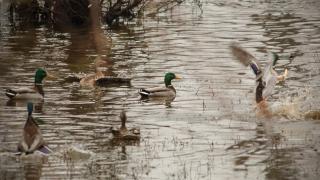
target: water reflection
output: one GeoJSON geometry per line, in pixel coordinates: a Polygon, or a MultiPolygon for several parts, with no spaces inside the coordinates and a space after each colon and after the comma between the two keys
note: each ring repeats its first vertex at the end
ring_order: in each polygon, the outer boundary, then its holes
{"type": "MultiPolygon", "coordinates": [[[[9,99],[6,104],[8,106],[13,106],[26,107],[27,103],[31,102],[29,101],[31,100],[21,100],[9,99]]],[[[39,99],[38,101],[34,101],[33,99],[34,108],[34,112],[37,113],[42,113],[43,111],[44,100],[42,98],[41,100],[39,99]]]]}
{"type": "Polygon", "coordinates": [[[31,154],[27,155],[22,155],[20,159],[22,164],[25,177],[26,180],[37,180],[41,178],[42,172],[43,163],[45,163],[48,161],[48,157],[38,154],[31,154]]]}
{"type": "MultiPolygon", "coordinates": [[[[279,63],[283,66],[278,66],[281,67],[287,65],[292,61],[294,57],[304,55],[301,51],[295,48],[296,47],[303,44],[301,42],[297,41],[295,37],[299,34],[299,30],[296,24],[300,24],[306,21],[304,18],[295,16],[296,15],[292,13],[288,13],[284,14],[280,11],[266,11],[261,14],[253,14],[252,19],[255,23],[248,25],[251,26],[261,26],[264,30],[264,36],[268,37],[268,40],[263,41],[269,51],[273,50],[272,51],[280,53],[280,58],[282,62],[279,63]]],[[[262,52],[265,51],[263,48],[258,49],[262,52]]]]}
{"type": "MultiPolygon", "coordinates": [[[[7,36],[1,36],[0,79],[2,85],[23,86],[31,84],[34,68],[48,64],[48,68],[59,75],[57,82],[48,81],[46,98],[37,114],[47,123],[42,125],[43,135],[55,152],[63,152],[63,147],[78,143],[94,154],[89,158],[78,161],[64,161],[63,157],[55,154],[49,157],[49,163],[42,166],[41,178],[48,179],[58,178],[79,179],[95,178],[128,179],[170,179],[174,178],[191,179],[270,179],[278,178],[303,179],[305,174],[314,179],[318,176],[317,164],[319,144],[318,139],[319,125],[318,120],[306,120],[301,116],[288,116],[288,109],[268,120],[256,116],[253,95],[254,80],[250,71],[242,68],[232,61],[228,47],[231,41],[240,41],[264,63],[264,54],[266,49],[279,52],[282,57],[279,68],[289,67],[289,79],[276,90],[270,104],[281,103],[275,109],[280,110],[286,99],[307,85],[311,90],[305,98],[298,101],[303,116],[305,112],[317,111],[319,104],[319,62],[313,54],[317,52],[320,44],[316,29],[319,24],[319,1],[261,2],[246,1],[228,2],[222,0],[215,2],[207,2],[202,6],[203,12],[200,19],[192,3],[184,3],[169,12],[149,17],[145,17],[111,30],[102,29],[103,35],[111,35],[113,43],[109,56],[107,47],[101,51],[97,49],[91,30],[57,31],[41,26],[22,28],[17,27],[10,32],[1,26],[7,36]],[[131,86],[96,87],[92,89],[80,88],[79,83],[64,82],[64,78],[73,73],[85,72],[89,74],[95,72],[94,58],[99,55],[110,64],[107,71],[114,75],[124,74],[132,78],[131,86]],[[138,89],[146,85],[157,86],[162,84],[162,74],[169,71],[176,72],[184,77],[185,81],[176,82],[177,95],[174,101],[139,101],[138,89]],[[118,114],[124,107],[129,109],[128,116],[132,117],[130,124],[139,126],[141,130],[141,138],[138,144],[128,144],[122,141],[113,143],[110,127],[119,125],[118,114]],[[292,53],[298,55],[291,61],[287,56],[292,53]],[[265,126],[261,121],[271,122],[265,126]]],[[[1,141],[0,152],[14,151],[23,123],[22,119],[25,115],[25,107],[14,102],[8,107],[6,98],[0,98],[0,127],[1,141]]],[[[1,174],[8,179],[22,179],[24,175],[22,165],[0,153],[1,164],[1,174]]],[[[288,98],[288,103],[296,103],[293,99],[288,98]]]]}
{"type": "Polygon", "coordinates": [[[142,98],[139,100],[143,103],[146,103],[148,105],[165,105],[165,107],[170,108],[172,107],[171,103],[174,101],[175,97],[151,97],[149,98],[142,98]]]}
{"type": "Polygon", "coordinates": [[[87,69],[92,69],[91,72],[94,68],[88,68],[90,63],[92,63],[92,59],[88,57],[90,54],[94,54],[95,52],[94,45],[92,40],[90,36],[90,31],[87,29],[83,29],[81,30],[73,30],[76,32],[71,32],[67,40],[69,45],[65,47],[66,51],[66,53],[65,51],[67,57],[65,61],[69,67],[69,69],[73,72],[87,72],[87,69]]]}

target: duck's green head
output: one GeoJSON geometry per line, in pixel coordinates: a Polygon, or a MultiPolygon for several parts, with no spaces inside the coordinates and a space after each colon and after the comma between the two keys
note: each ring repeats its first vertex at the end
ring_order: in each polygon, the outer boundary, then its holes
{"type": "Polygon", "coordinates": [[[167,86],[171,85],[171,81],[174,79],[181,79],[181,78],[173,73],[169,72],[165,74],[164,81],[166,86],[167,86]]]}
{"type": "Polygon", "coordinates": [[[40,68],[36,70],[35,77],[35,84],[41,84],[43,80],[47,75],[47,73],[44,69],[40,68]]]}
{"type": "Polygon", "coordinates": [[[276,64],[279,59],[279,58],[278,54],[277,54],[273,52],[272,51],[273,63],[272,65],[275,66],[276,64]]]}

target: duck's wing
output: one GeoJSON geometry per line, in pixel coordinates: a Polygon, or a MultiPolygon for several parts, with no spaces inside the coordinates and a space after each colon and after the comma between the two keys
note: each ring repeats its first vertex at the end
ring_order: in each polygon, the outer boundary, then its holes
{"type": "MultiPolygon", "coordinates": [[[[273,70],[272,65],[271,67],[267,67],[265,71],[264,72],[263,80],[265,83],[265,87],[263,91],[263,97],[266,98],[272,94],[274,89],[275,89],[276,84],[278,83],[278,79],[279,77],[276,71],[273,70]]],[[[285,78],[285,74],[283,75],[283,79],[285,78]]],[[[284,71],[286,72],[288,71],[284,71]]]]}
{"type": "Polygon", "coordinates": [[[28,93],[35,93],[36,92],[35,89],[26,87],[22,87],[24,88],[12,89],[11,90],[16,92],[17,93],[21,94],[28,93]]]}
{"type": "Polygon", "coordinates": [[[53,152],[48,146],[44,145],[42,146],[36,150],[39,151],[42,153],[47,155],[53,152]]]}
{"type": "Polygon", "coordinates": [[[96,84],[99,86],[117,85],[126,85],[130,86],[130,83],[131,79],[129,78],[115,77],[109,76],[105,76],[96,80],[96,84]]]}
{"type": "Polygon", "coordinates": [[[277,82],[277,76],[274,76],[269,74],[269,75],[264,76],[264,80],[263,80],[265,83],[265,88],[263,90],[263,97],[266,98],[272,94],[274,89],[277,82]]]}
{"type": "Polygon", "coordinates": [[[154,87],[156,88],[140,89],[139,94],[143,97],[161,97],[170,96],[174,95],[174,93],[172,89],[165,87],[154,87]]]}
{"type": "Polygon", "coordinates": [[[263,72],[263,76],[262,78],[265,83],[265,87],[263,91],[263,97],[266,98],[272,94],[276,84],[277,84],[278,73],[273,69],[273,64],[274,58],[272,54],[270,52],[269,54],[269,58],[268,63],[263,72]]]}
{"type": "Polygon", "coordinates": [[[249,66],[249,64],[251,68],[257,77],[258,76],[261,74],[261,66],[259,62],[255,57],[245,50],[240,46],[236,43],[232,43],[230,46],[231,51],[233,56],[241,63],[245,66],[249,66]]]}
{"type": "MultiPolygon", "coordinates": [[[[47,145],[44,145],[40,147],[36,150],[34,151],[37,151],[45,155],[49,155],[49,154],[53,153],[53,149],[52,151],[47,145]]],[[[18,152],[13,153],[16,155],[22,155],[22,154],[27,152],[28,148],[23,149],[21,145],[19,145],[18,148],[18,152]]]]}
{"type": "Polygon", "coordinates": [[[158,92],[168,91],[169,89],[166,87],[155,87],[153,88],[152,88],[142,89],[151,93],[158,92]]]}
{"type": "Polygon", "coordinates": [[[29,88],[20,88],[16,89],[6,89],[6,93],[5,91],[6,96],[9,96],[7,97],[12,98],[18,95],[20,95],[32,93],[36,93],[35,89],[29,88]]]}

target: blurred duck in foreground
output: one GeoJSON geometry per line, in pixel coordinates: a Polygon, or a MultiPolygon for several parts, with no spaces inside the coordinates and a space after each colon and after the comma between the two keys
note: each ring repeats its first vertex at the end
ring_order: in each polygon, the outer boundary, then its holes
{"type": "Polygon", "coordinates": [[[277,82],[285,80],[288,74],[287,68],[282,75],[278,75],[278,74],[274,69],[274,67],[279,59],[279,56],[275,53],[270,53],[269,58],[270,58],[269,62],[265,68],[263,70],[258,60],[253,56],[237,44],[233,42],[230,46],[231,51],[234,57],[241,63],[246,66],[250,66],[256,76],[257,87],[256,88],[256,104],[257,102],[259,108],[263,111],[265,111],[267,107],[267,105],[265,101],[272,93],[277,82]]]}
{"type": "Polygon", "coordinates": [[[41,68],[39,68],[38,70],[37,68],[35,75],[35,79],[34,86],[30,88],[26,87],[14,89],[6,89],[6,93],[5,91],[6,96],[10,98],[11,99],[19,100],[20,99],[26,99],[24,100],[33,99],[43,99],[45,94],[43,88],[43,86],[42,81],[47,77],[51,78],[55,78],[55,77],[51,75],[45,70],[41,68]]]}
{"type": "Polygon", "coordinates": [[[36,151],[39,151],[45,154],[50,154],[48,153],[52,152],[45,144],[41,131],[37,123],[32,116],[33,108],[33,104],[28,102],[27,106],[28,112],[28,117],[25,123],[23,130],[23,136],[21,141],[18,145],[18,150],[20,154],[30,154],[36,151]]]}
{"type": "Polygon", "coordinates": [[[164,79],[165,86],[166,87],[145,88],[147,89],[143,88],[139,90],[139,94],[141,95],[141,98],[146,98],[153,97],[157,98],[158,97],[162,98],[163,97],[175,97],[176,95],[176,91],[171,82],[174,79],[181,79],[181,78],[173,73],[169,72],[165,74],[164,79]]]}
{"type": "Polygon", "coordinates": [[[112,127],[110,128],[112,133],[114,137],[115,138],[125,140],[139,140],[140,138],[140,129],[136,128],[127,129],[126,124],[127,117],[125,111],[122,111],[120,114],[121,125],[120,129],[116,129],[112,127]]]}

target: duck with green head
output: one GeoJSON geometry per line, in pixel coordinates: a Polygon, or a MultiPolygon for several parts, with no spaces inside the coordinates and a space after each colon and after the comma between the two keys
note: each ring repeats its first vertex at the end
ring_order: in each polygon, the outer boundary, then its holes
{"type": "Polygon", "coordinates": [[[278,74],[274,69],[274,67],[279,59],[279,56],[275,53],[271,52],[269,55],[269,62],[265,68],[263,70],[258,60],[248,52],[241,47],[237,44],[233,43],[230,47],[232,53],[235,58],[241,63],[246,66],[250,66],[256,76],[257,87],[256,88],[256,102],[259,103],[264,100],[269,96],[272,94],[274,88],[278,81],[284,81],[288,74],[288,72],[286,68],[285,71],[282,75],[278,75],[278,74]]]}
{"type": "Polygon", "coordinates": [[[28,116],[24,126],[23,131],[22,139],[18,145],[18,152],[28,154],[32,153],[37,150],[43,153],[47,154],[51,152],[51,151],[46,145],[43,139],[43,137],[40,129],[37,123],[34,119],[32,115],[33,110],[33,106],[32,102],[27,104],[28,116]]]}
{"type": "Polygon", "coordinates": [[[180,77],[173,73],[169,72],[165,74],[164,79],[165,87],[158,87],[145,89],[143,88],[139,90],[139,94],[140,94],[142,98],[155,97],[175,97],[176,95],[176,91],[171,82],[174,79],[181,79],[180,77]]]}
{"type": "Polygon", "coordinates": [[[10,98],[11,99],[43,99],[44,97],[44,93],[42,81],[47,77],[54,77],[50,75],[49,75],[46,70],[40,68],[36,70],[35,77],[34,86],[31,88],[26,87],[22,88],[12,89],[6,89],[6,93],[5,91],[6,96],[10,98]]]}

